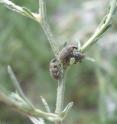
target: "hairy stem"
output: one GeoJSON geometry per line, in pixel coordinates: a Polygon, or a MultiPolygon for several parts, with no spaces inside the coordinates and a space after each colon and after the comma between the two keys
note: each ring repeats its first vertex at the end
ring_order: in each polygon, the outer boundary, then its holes
{"type": "Polygon", "coordinates": [[[21,88],[17,79],[15,76],[15,75],[11,67],[9,65],[8,68],[8,72],[14,86],[16,90],[21,97],[33,108],[34,108],[33,104],[31,103],[25,95],[23,91],[22,92],[22,88],[21,88]]]}
{"type": "Polygon", "coordinates": [[[99,83],[99,94],[100,92],[99,97],[99,111],[100,119],[102,124],[106,124],[107,122],[107,113],[105,99],[107,87],[106,85],[107,85],[99,69],[97,69],[97,76],[99,83]]]}
{"type": "Polygon", "coordinates": [[[66,75],[67,71],[65,71],[63,75],[63,79],[62,77],[59,81],[58,79],[58,84],[57,93],[56,106],[55,113],[60,114],[63,110],[64,100],[65,86],[66,75]]]}
{"type": "MultiPolygon", "coordinates": [[[[16,5],[16,4],[9,0],[0,0],[0,3],[7,7],[9,9],[22,15],[30,18],[34,20],[36,20],[36,15],[38,14],[36,14],[32,12],[28,9],[27,8],[16,5]]],[[[40,20],[40,15],[38,15],[38,21],[40,20]]]]}
{"type": "Polygon", "coordinates": [[[60,113],[62,111],[64,102],[64,97],[65,87],[65,83],[64,79],[62,79],[58,81],[57,95],[56,104],[56,108],[55,113],[60,113]]]}
{"type": "Polygon", "coordinates": [[[55,39],[48,23],[47,19],[46,8],[44,0],[39,0],[39,13],[34,13],[32,12],[28,9],[24,7],[19,6],[13,3],[12,1],[8,0],[0,0],[0,3],[7,7],[9,9],[22,15],[30,18],[38,22],[42,27],[48,39],[54,54],[55,54],[55,57],[58,52],[59,52],[57,40],[55,39]]]}
{"type": "Polygon", "coordinates": [[[53,52],[55,55],[56,57],[56,53],[60,52],[59,51],[58,47],[57,43],[58,45],[57,41],[54,37],[49,25],[47,19],[46,8],[44,0],[39,0],[39,13],[41,16],[41,21],[39,22],[41,25],[47,37],[53,51],[53,52]]]}
{"type": "Polygon", "coordinates": [[[110,8],[108,13],[104,18],[95,32],[92,36],[93,37],[89,38],[88,42],[87,40],[86,43],[81,47],[80,51],[83,52],[85,51],[91,46],[99,40],[100,36],[102,36],[105,31],[110,27],[111,20],[115,11],[117,4],[117,0],[113,0],[109,2],[112,2],[110,4],[110,8]]]}
{"type": "Polygon", "coordinates": [[[108,119],[107,115],[106,102],[105,101],[107,93],[107,85],[108,85],[106,80],[105,80],[102,72],[100,66],[99,66],[102,60],[101,61],[101,57],[97,49],[95,52],[97,63],[98,64],[96,68],[96,74],[98,81],[99,85],[98,83],[99,87],[99,101],[98,105],[99,109],[99,114],[100,120],[102,124],[106,124],[107,122],[107,117],[108,119]]]}
{"type": "Polygon", "coordinates": [[[34,110],[32,107],[28,106],[28,104],[19,103],[19,102],[13,99],[2,92],[0,92],[0,101],[1,101],[7,105],[14,110],[23,114],[26,116],[30,116],[37,117],[37,118],[41,117],[45,119],[49,120],[53,122],[54,121],[58,121],[62,119],[57,115],[52,113],[49,113],[42,111],[41,110],[36,108],[34,110]]]}

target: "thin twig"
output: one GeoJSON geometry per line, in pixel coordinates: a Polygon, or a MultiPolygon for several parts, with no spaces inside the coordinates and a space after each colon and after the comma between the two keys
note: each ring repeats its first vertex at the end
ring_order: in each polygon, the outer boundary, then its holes
{"type": "MultiPolygon", "coordinates": [[[[62,78],[62,79],[58,81],[57,98],[56,102],[56,106],[55,113],[57,113],[58,114],[48,113],[47,113],[35,108],[33,109],[32,107],[28,106],[29,107],[28,109],[23,106],[19,106],[19,104],[15,101],[10,98],[4,94],[0,93],[0,100],[4,102],[12,108],[17,110],[18,111],[23,113],[28,116],[39,117],[41,117],[52,121],[56,123],[57,124],[61,124],[62,122],[62,118],[57,115],[62,112],[63,108],[64,100],[65,82],[65,79],[62,78]]],[[[53,35],[49,25],[47,21],[47,17],[46,12],[44,0],[39,0],[39,13],[34,13],[27,9],[28,8],[18,6],[9,0],[0,0],[0,3],[4,4],[5,6],[13,11],[14,11],[28,17],[33,19],[39,23],[40,23],[48,39],[52,49],[55,55],[59,52],[58,45],[56,44],[58,44],[54,36],[53,35]]],[[[112,0],[111,3],[110,9],[108,14],[106,15],[101,23],[94,34],[92,36],[81,48],[80,51],[83,52],[89,48],[92,45],[97,42],[104,32],[110,27],[110,23],[116,7],[116,4],[117,0],[112,0]]],[[[14,85],[18,91],[18,92],[22,98],[26,101],[27,101],[27,99],[23,93],[12,71],[12,70],[9,69],[9,73],[11,76],[12,81],[13,79],[14,85]]],[[[69,109],[69,106],[68,107],[69,109]]]]}
{"type": "Polygon", "coordinates": [[[65,85],[65,77],[64,77],[58,81],[57,95],[56,104],[56,105],[55,113],[59,113],[58,114],[62,112],[63,109],[64,99],[65,85]]]}
{"type": "MultiPolygon", "coordinates": [[[[19,6],[13,3],[12,1],[8,0],[0,0],[0,3],[7,7],[9,9],[22,15],[30,18],[34,20],[36,20],[37,18],[37,14],[32,12],[28,9],[24,7],[19,6]]],[[[38,22],[40,19],[40,15],[38,14],[38,22]]]]}
{"type": "Polygon", "coordinates": [[[34,117],[29,116],[28,118],[30,119],[33,124],[45,124],[45,121],[41,118],[38,119],[34,117]]]}
{"type": "Polygon", "coordinates": [[[30,18],[36,21],[41,24],[42,27],[48,39],[54,54],[55,54],[55,57],[58,52],[59,52],[57,40],[55,39],[48,23],[47,18],[46,12],[46,8],[44,0],[39,0],[39,13],[34,13],[32,12],[28,9],[24,7],[19,6],[15,4],[9,0],[0,0],[0,3],[7,7],[9,9],[16,12],[21,14],[22,15],[30,18]]]}
{"type": "Polygon", "coordinates": [[[0,101],[1,101],[7,105],[14,110],[23,114],[26,116],[30,116],[38,118],[40,117],[51,121],[53,122],[54,121],[58,121],[62,119],[57,115],[52,113],[48,113],[40,110],[41,109],[34,108],[36,109],[31,109],[33,108],[27,105],[29,104],[25,105],[23,104],[25,103],[21,104],[20,104],[9,96],[5,94],[2,92],[0,92],[0,101]]]}
{"type": "Polygon", "coordinates": [[[111,21],[112,18],[116,8],[117,4],[117,0],[113,0],[109,2],[112,2],[110,3],[110,7],[109,12],[104,18],[95,32],[92,36],[93,37],[89,38],[88,42],[87,40],[86,43],[81,47],[80,51],[83,52],[85,51],[91,46],[99,40],[100,36],[102,36],[105,31],[109,29],[111,21]]]}
{"type": "Polygon", "coordinates": [[[44,106],[46,110],[46,111],[50,113],[51,111],[49,106],[45,98],[41,96],[41,99],[44,106]]]}
{"type": "MultiPolygon", "coordinates": [[[[107,114],[106,107],[105,98],[107,90],[107,86],[106,81],[105,81],[103,76],[101,75],[103,75],[98,65],[97,65],[96,70],[96,75],[98,80],[99,86],[99,103],[98,101],[99,112],[100,120],[102,124],[106,124],[107,122],[106,123],[107,119],[107,114]]],[[[96,56],[97,64],[99,63],[101,62],[101,58],[99,53],[96,51],[95,52],[96,56]]]]}
{"type": "Polygon", "coordinates": [[[46,7],[44,0],[39,0],[39,13],[41,17],[41,19],[40,23],[48,39],[54,54],[55,54],[55,57],[58,52],[59,52],[57,40],[55,39],[49,25],[47,20],[46,7]]]}
{"type": "Polygon", "coordinates": [[[33,108],[34,108],[33,104],[29,101],[23,92],[21,87],[20,86],[18,81],[15,76],[14,72],[13,72],[11,67],[9,65],[8,67],[8,72],[14,86],[16,90],[21,97],[33,108]]]}
{"type": "Polygon", "coordinates": [[[64,110],[61,112],[60,116],[65,118],[72,107],[73,106],[73,102],[69,102],[71,103],[68,103],[64,110]]]}

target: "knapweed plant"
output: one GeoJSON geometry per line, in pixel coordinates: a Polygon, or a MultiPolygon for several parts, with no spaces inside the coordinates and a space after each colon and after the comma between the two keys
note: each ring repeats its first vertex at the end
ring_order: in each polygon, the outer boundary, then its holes
{"type": "Polygon", "coordinates": [[[66,108],[64,105],[64,101],[65,83],[65,79],[67,76],[66,74],[69,67],[73,64],[80,64],[81,61],[85,61],[87,59],[92,61],[94,60],[86,56],[85,52],[102,37],[102,36],[112,25],[112,19],[114,14],[116,10],[117,2],[117,0],[110,0],[110,2],[109,9],[107,13],[104,17],[94,33],[82,46],[79,41],[75,41],[71,43],[64,45],[62,49],[59,48],[57,43],[57,39],[53,35],[47,20],[46,9],[45,3],[44,0],[39,0],[39,9],[37,13],[32,12],[28,9],[24,7],[19,6],[8,0],[0,0],[1,5],[2,4],[9,9],[18,13],[22,15],[30,18],[34,20],[41,25],[43,30],[47,37],[50,45],[54,54],[54,58],[50,61],[49,65],[49,69],[51,77],[55,79],[58,83],[57,94],[56,104],[55,111],[53,112],[51,111],[49,106],[46,100],[42,97],[41,98],[46,110],[47,111],[39,110],[41,109],[35,107],[30,100],[26,97],[21,88],[10,66],[8,66],[8,72],[11,79],[17,92],[13,92],[9,95],[6,95],[4,92],[0,91],[0,101],[4,102],[7,105],[14,110],[15,110],[23,114],[29,118],[34,124],[45,124],[45,119],[50,121],[53,123],[58,124],[62,124],[68,113],[73,105],[72,101],[66,105],[66,108]]]}

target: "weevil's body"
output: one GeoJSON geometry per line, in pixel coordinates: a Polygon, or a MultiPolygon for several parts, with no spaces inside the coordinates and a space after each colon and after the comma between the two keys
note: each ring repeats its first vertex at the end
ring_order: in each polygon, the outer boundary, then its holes
{"type": "Polygon", "coordinates": [[[59,58],[61,62],[62,63],[64,68],[66,69],[68,65],[69,67],[71,59],[74,59],[74,63],[72,64],[76,64],[78,62],[82,62],[80,61],[84,58],[84,54],[78,51],[78,47],[75,45],[72,44],[68,45],[61,50],[59,54],[59,58]]]}
{"type": "Polygon", "coordinates": [[[78,47],[75,45],[71,44],[69,45],[68,45],[61,50],[58,54],[57,58],[55,58],[50,61],[49,68],[50,73],[53,78],[57,80],[61,79],[63,74],[63,70],[67,69],[68,66],[72,64],[70,63],[75,64],[79,62],[81,62],[81,61],[84,57],[85,55],[82,53],[78,51],[78,47]],[[73,60],[72,62],[70,61],[73,60]]]}
{"type": "Polygon", "coordinates": [[[51,75],[54,79],[58,80],[62,78],[62,72],[61,65],[57,59],[55,58],[51,60],[49,66],[49,70],[51,75]]]}
{"type": "Polygon", "coordinates": [[[64,67],[69,65],[70,61],[70,59],[73,55],[73,51],[78,49],[77,48],[77,47],[73,45],[69,45],[65,47],[60,51],[59,56],[59,58],[64,67]]]}

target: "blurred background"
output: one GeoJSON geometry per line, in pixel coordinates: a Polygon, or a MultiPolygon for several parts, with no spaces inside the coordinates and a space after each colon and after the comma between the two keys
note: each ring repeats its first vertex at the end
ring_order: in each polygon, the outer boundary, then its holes
{"type": "MultiPolygon", "coordinates": [[[[41,100],[40,96],[46,98],[53,112],[55,108],[57,82],[51,78],[48,69],[48,63],[54,56],[51,49],[48,41],[40,25],[36,22],[30,19],[15,13],[0,5],[0,89],[4,90],[5,92],[9,93],[15,90],[9,77],[7,71],[7,65],[11,65],[18,79],[23,90],[29,99],[38,107],[44,110],[41,100]]],[[[84,61],[80,64],[73,65],[69,70],[66,82],[65,105],[72,100],[74,102],[74,106],[63,124],[117,124],[117,76],[116,78],[117,70],[117,13],[112,21],[114,26],[105,34],[103,38],[90,49],[86,54],[96,60],[95,64],[89,61],[84,61]]],[[[99,23],[106,13],[108,9],[109,0],[105,0],[51,0],[46,0],[47,7],[48,21],[50,24],[53,32],[58,39],[58,43],[60,47],[66,42],[72,42],[80,39],[82,45],[87,40],[95,30],[99,23]]],[[[32,124],[27,118],[20,114],[13,111],[2,103],[0,103],[0,120],[7,124],[32,124]]],[[[17,4],[26,7],[35,12],[38,10],[38,0],[12,0],[17,4]]]]}

